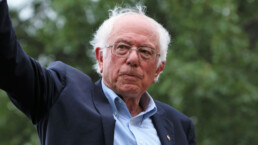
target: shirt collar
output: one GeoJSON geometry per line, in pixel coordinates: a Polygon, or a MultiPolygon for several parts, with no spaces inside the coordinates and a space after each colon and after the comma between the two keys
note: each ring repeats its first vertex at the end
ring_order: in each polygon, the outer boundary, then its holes
{"type": "MultiPolygon", "coordinates": [[[[144,119],[150,117],[156,113],[157,112],[157,108],[154,101],[148,92],[145,92],[142,97],[140,101],[140,103],[143,107],[144,109],[143,113],[142,111],[139,115],[136,116],[140,116],[144,117],[141,119],[144,119]]],[[[103,79],[101,80],[102,86],[103,91],[111,106],[113,113],[117,112],[118,109],[116,105],[116,100],[121,101],[123,101],[114,91],[109,88],[104,84],[103,79]]]]}

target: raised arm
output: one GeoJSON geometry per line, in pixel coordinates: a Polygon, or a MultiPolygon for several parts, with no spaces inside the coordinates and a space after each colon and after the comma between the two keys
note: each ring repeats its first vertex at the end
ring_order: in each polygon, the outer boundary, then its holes
{"type": "Polygon", "coordinates": [[[47,111],[56,99],[58,93],[62,87],[62,83],[59,78],[57,73],[52,70],[48,70],[44,68],[36,61],[27,55],[23,50],[16,38],[16,35],[11,23],[10,17],[8,11],[7,0],[0,0],[0,70],[0,89],[5,90],[10,98],[14,104],[28,116],[34,123],[38,122],[47,111]]]}

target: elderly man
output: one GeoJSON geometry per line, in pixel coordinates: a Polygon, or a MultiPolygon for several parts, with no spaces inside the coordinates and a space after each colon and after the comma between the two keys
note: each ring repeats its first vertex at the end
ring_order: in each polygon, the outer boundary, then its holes
{"type": "Polygon", "coordinates": [[[96,58],[96,69],[102,75],[102,79],[95,83],[85,74],[61,62],[55,62],[48,68],[44,68],[36,61],[27,55],[22,49],[17,40],[9,18],[6,0],[3,0],[0,4],[0,66],[3,70],[0,73],[0,88],[6,91],[14,104],[30,118],[37,129],[40,139],[42,145],[155,145],[196,145],[193,125],[190,119],[169,106],[160,102],[153,100],[150,95],[146,92],[150,85],[155,82],[164,68],[166,57],[167,49],[170,39],[168,32],[159,24],[154,20],[144,14],[141,7],[137,9],[114,9],[112,15],[100,26],[91,42],[94,47],[94,51],[96,58]]]}

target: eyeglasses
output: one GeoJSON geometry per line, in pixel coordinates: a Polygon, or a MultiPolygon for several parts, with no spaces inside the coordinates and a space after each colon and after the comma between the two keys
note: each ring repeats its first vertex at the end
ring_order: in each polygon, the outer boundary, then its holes
{"type": "Polygon", "coordinates": [[[144,47],[132,48],[134,47],[126,43],[122,42],[119,42],[112,45],[107,46],[107,48],[113,47],[111,49],[112,54],[117,56],[120,57],[126,58],[130,54],[132,50],[136,50],[139,58],[144,61],[152,61],[152,62],[156,60],[157,59],[155,58],[160,56],[160,54],[156,52],[157,51],[153,49],[148,47],[142,46],[144,47]]]}

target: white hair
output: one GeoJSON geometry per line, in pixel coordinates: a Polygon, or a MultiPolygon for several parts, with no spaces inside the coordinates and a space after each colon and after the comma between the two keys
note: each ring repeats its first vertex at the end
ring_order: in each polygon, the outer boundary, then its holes
{"type": "MultiPolygon", "coordinates": [[[[108,19],[105,20],[99,28],[94,35],[93,39],[90,42],[94,49],[93,50],[94,54],[96,48],[99,47],[103,53],[103,57],[105,57],[106,53],[106,49],[107,41],[112,30],[114,22],[120,17],[122,16],[134,14],[138,14],[145,17],[148,20],[155,26],[159,35],[159,39],[160,55],[157,65],[159,66],[161,63],[166,61],[166,58],[168,46],[170,42],[170,36],[168,32],[163,26],[153,19],[145,15],[145,7],[138,5],[134,8],[126,8],[116,7],[112,10],[109,10],[110,14],[108,19]]],[[[97,59],[96,62],[94,66],[95,70],[101,75],[100,70],[97,59]]]]}

